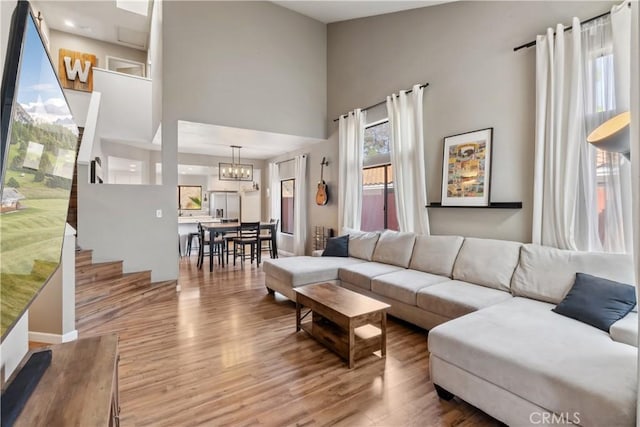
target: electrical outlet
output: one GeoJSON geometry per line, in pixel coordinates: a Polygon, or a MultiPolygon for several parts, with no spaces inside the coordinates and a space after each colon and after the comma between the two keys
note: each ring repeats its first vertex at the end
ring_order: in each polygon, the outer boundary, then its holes
{"type": "Polygon", "coordinates": [[[161,209],[157,209],[156,212],[156,217],[158,218],[162,218],[162,211],[161,209]]]}

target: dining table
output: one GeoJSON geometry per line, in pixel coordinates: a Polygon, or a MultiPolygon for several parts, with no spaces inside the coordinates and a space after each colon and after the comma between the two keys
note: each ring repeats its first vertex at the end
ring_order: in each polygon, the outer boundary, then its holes
{"type": "MultiPolygon", "coordinates": [[[[241,222],[204,222],[200,224],[209,234],[209,238],[213,240],[217,232],[218,233],[223,235],[226,233],[238,233],[241,226],[241,222]]],[[[278,253],[277,242],[277,232],[276,228],[277,222],[260,222],[260,230],[270,230],[272,250],[273,255],[278,253]]],[[[210,272],[213,268],[213,261],[210,255],[210,272]]]]}

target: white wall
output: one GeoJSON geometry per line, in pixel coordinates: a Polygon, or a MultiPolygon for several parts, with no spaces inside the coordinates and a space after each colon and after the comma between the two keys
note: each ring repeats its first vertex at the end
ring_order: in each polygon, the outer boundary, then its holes
{"type": "MultiPolygon", "coordinates": [[[[401,89],[409,89],[413,84],[427,82],[431,85],[425,91],[425,150],[429,201],[440,201],[441,190],[442,144],[445,136],[494,126],[494,137],[491,200],[496,201],[524,201],[523,210],[430,209],[431,231],[435,234],[449,234],[531,241],[535,104],[535,49],[512,52],[515,46],[535,39],[535,35],[560,22],[569,23],[574,14],[583,19],[608,11],[614,2],[485,2],[461,1],[431,7],[336,23],[328,25],[328,115],[330,120],[354,108],[370,105],[401,89]]],[[[329,121],[330,133],[337,131],[337,125],[329,121]]]]}
{"type": "Polygon", "coordinates": [[[142,148],[129,145],[115,141],[102,138],[101,143],[102,161],[103,173],[106,173],[107,179],[111,171],[109,165],[109,156],[132,160],[141,162],[141,170],[137,170],[136,177],[141,172],[140,184],[153,184],[151,177],[155,172],[155,166],[151,159],[153,153],[156,152],[142,148]]]}
{"type": "Polygon", "coordinates": [[[124,260],[124,272],[151,270],[152,281],[175,280],[178,274],[176,191],[174,187],[151,185],[93,185],[79,177],[88,176],[88,166],[78,165],[78,243],[82,248],[93,249],[94,262],[124,260]],[[156,218],[156,209],[162,210],[163,218],[156,218]]]}
{"type": "Polygon", "coordinates": [[[153,2],[153,8],[152,12],[147,63],[148,68],[147,72],[152,81],[152,133],[155,135],[162,118],[162,76],[163,72],[162,65],[162,24],[163,2],[158,0],[153,2]]]}
{"type": "Polygon", "coordinates": [[[96,55],[97,61],[96,67],[107,69],[106,57],[111,56],[138,62],[145,64],[147,55],[146,51],[110,43],[89,38],[52,29],[50,32],[50,50],[52,58],[57,69],[59,49],[67,49],[96,55]]]}
{"type": "Polygon", "coordinates": [[[4,384],[5,380],[7,380],[26,354],[28,350],[28,321],[29,315],[27,310],[16,322],[12,330],[7,335],[2,342],[0,346],[0,384],[4,384]]]}
{"type": "Polygon", "coordinates": [[[100,137],[104,139],[126,140],[144,143],[150,143],[153,137],[151,117],[152,103],[152,87],[151,80],[100,69],[94,69],[94,90],[102,94],[100,112],[101,132],[100,137]]]}
{"type": "MultiPolygon", "coordinates": [[[[324,138],[326,111],[326,25],[269,2],[214,2],[164,2],[163,24],[164,41],[164,117],[169,118],[295,135],[324,138]]],[[[163,127],[169,123],[164,119],[163,127]]]]}

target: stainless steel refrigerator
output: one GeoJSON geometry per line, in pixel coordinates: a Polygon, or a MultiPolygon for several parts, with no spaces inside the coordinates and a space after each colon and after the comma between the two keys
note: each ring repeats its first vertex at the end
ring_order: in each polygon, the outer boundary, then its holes
{"type": "Polygon", "coordinates": [[[210,202],[209,204],[210,216],[219,219],[240,219],[240,195],[236,192],[211,192],[209,198],[210,202]]]}

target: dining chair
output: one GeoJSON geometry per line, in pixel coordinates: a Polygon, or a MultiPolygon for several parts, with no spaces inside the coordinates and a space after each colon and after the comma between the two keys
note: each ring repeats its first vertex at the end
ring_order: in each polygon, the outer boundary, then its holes
{"type": "Polygon", "coordinates": [[[198,232],[200,245],[199,248],[197,266],[200,269],[203,265],[205,253],[203,249],[208,248],[210,271],[213,271],[213,256],[218,254],[218,261],[221,266],[224,266],[224,260],[223,256],[224,252],[225,242],[221,237],[215,236],[211,237],[211,233],[207,233],[207,230],[198,222],[198,232]]]}
{"type": "Polygon", "coordinates": [[[267,233],[260,233],[260,251],[269,250],[270,258],[278,258],[278,254],[274,250],[273,244],[273,240],[277,235],[277,231],[279,223],[279,219],[273,219],[273,217],[270,221],[270,227],[267,233]],[[262,244],[267,241],[267,248],[262,244]]]}
{"type": "Polygon", "coordinates": [[[240,224],[237,237],[233,239],[234,248],[233,253],[233,263],[236,264],[236,259],[239,255],[243,267],[244,261],[247,255],[246,252],[246,245],[250,246],[250,257],[252,264],[255,257],[259,267],[261,260],[259,246],[260,242],[259,238],[260,226],[260,222],[244,222],[240,224]]]}

